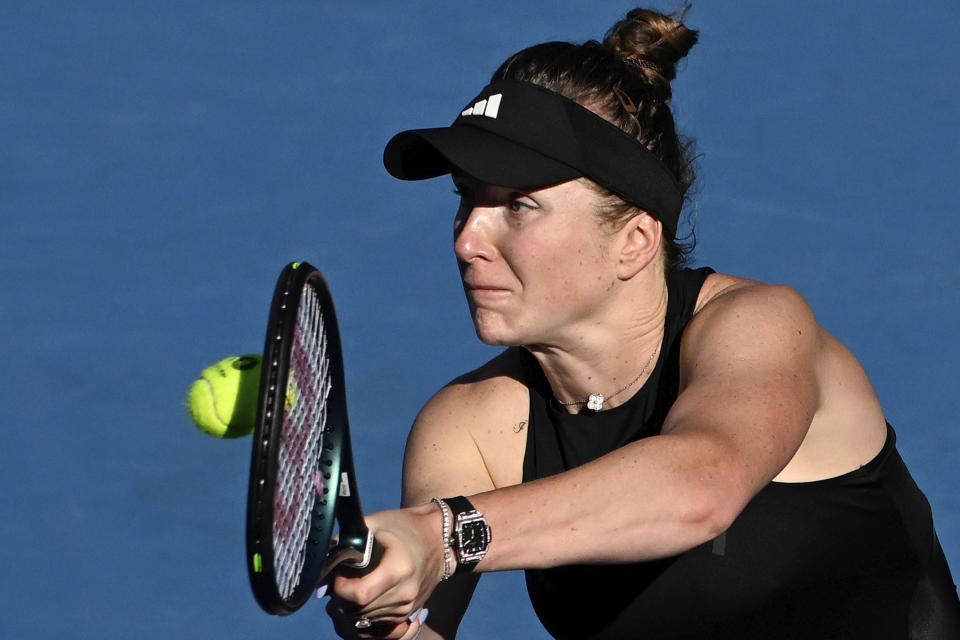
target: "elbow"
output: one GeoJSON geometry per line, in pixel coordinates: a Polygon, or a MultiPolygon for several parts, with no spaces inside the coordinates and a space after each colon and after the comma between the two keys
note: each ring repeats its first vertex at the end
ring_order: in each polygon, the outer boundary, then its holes
{"type": "Polygon", "coordinates": [[[736,456],[724,454],[706,459],[702,458],[681,483],[688,507],[685,518],[691,547],[713,540],[728,530],[735,522],[756,492],[754,479],[749,475],[747,466],[736,462],[736,456]]]}
{"type": "Polygon", "coordinates": [[[724,508],[714,507],[703,521],[701,527],[701,543],[713,540],[728,530],[736,519],[740,511],[729,508],[724,508]]]}
{"type": "Polygon", "coordinates": [[[715,486],[710,486],[697,491],[698,495],[691,502],[696,506],[687,512],[686,525],[690,548],[715,539],[729,529],[741,512],[745,503],[732,496],[728,490],[715,486]]]}

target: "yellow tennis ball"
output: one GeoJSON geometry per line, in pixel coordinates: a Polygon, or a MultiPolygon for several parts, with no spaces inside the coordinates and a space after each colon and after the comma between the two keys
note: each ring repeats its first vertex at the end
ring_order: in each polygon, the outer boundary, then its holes
{"type": "Polygon", "coordinates": [[[188,391],[188,411],[193,420],[202,431],[219,438],[234,438],[248,435],[254,432],[261,371],[261,355],[251,354],[240,356],[232,356],[206,368],[188,391]]]}

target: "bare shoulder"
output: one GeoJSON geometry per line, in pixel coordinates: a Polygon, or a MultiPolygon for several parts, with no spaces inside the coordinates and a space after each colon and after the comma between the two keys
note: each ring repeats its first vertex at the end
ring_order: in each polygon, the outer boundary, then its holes
{"type": "MultiPolygon", "coordinates": [[[[681,360],[682,375],[688,382],[702,374],[729,386],[724,390],[727,400],[739,390],[750,388],[750,407],[755,408],[764,394],[762,390],[772,382],[781,381],[768,389],[767,395],[777,403],[791,407],[792,418],[803,416],[801,421],[793,424],[791,441],[799,448],[776,478],[781,481],[795,482],[821,479],[841,474],[865,464],[880,449],[886,436],[885,420],[868,378],[854,355],[818,323],[812,309],[795,289],[722,274],[711,274],[702,288],[694,317],[684,335],[681,360]]],[[[782,419],[780,423],[788,426],[793,420],[782,419]]]]}
{"type": "Polygon", "coordinates": [[[418,416],[416,423],[417,428],[448,430],[452,428],[464,428],[475,436],[481,431],[498,428],[493,424],[500,422],[499,418],[517,415],[527,415],[527,387],[525,382],[524,364],[519,349],[511,348],[506,350],[480,367],[457,378],[438,391],[425,405],[418,416]]]}
{"type": "Polygon", "coordinates": [[[781,351],[772,344],[765,344],[761,341],[768,338],[784,349],[806,349],[811,356],[816,355],[821,331],[813,312],[803,297],[792,287],[780,284],[769,284],[745,278],[724,274],[711,274],[704,283],[699,295],[693,318],[683,340],[689,346],[694,343],[701,347],[700,338],[708,339],[718,349],[728,348],[742,350],[753,345],[772,356],[781,351]]]}
{"type": "Polygon", "coordinates": [[[769,302],[792,302],[806,307],[805,302],[798,292],[788,285],[776,284],[770,284],[755,280],[729,274],[713,273],[708,276],[701,288],[695,310],[695,314],[712,304],[719,301],[734,305],[736,301],[762,303],[765,299],[769,302]]]}
{"type": "Polygon", "coordinates": [[[418,414],[408,440],[404,464],[405,502],[422,501],[425,494],[438,495],[471,494],[520,483],[529,409],[528,389],[524,381],[524,364],[519,349],[508,349],[482,366],[453,380],[431,397],[418,414]]]}

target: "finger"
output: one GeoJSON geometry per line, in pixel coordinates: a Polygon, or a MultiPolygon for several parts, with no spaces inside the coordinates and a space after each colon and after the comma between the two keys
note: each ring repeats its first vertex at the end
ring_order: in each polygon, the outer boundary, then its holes
{"type": "Polygon", "coordinates": [[[333,623],[334,629],[338,636],[347,640],[356,640],[373,637],[372,632],[377,630],[371,628],[372,624],[368,627],[361,625],[358,629],[358,622],[362,617],[349,605],[352,603],[345,603],[333,597],[326,605],[326,611],[333,623]]]}
{"type": "Polygon", "coordinates": [[[406,584],[397,584],[397,580],[386,572],[379,574],[375,572],[361,578],[350,578],[342,576],[336,576],[327,592],[335,598],[343,601],[342,606],[346,612],[352,611],[356,614],[378,619],[400,622],[406,619],[414,610],[414,600],[416,593],[406,584]]]}
{"type": "Polygon", "coordinates": [[[326,610],[333,622],[335,632],[344,639],[364,639],[373,638],[393,640],[411,635],[407,633],[412,621],[406,617],[394,616],[387,619],[370,617],[357,611],[353,603],[345,602],[335,597],[326,605],[326,610]]]}
{"type": "Polygon", "coordinates": [[[378,621],[370,621],[368,626],[363,626],[356,630],[357,637],[362,639],[373,638],[385,640],[397,640],[406,636],[409,628],[411,626],[409,622],[405,621],[399,624],[394,624],[378,621]]]}
{"type": "Polygon", "coordinates": [[[413,612],[401,621],[394,622],[394,617],[388,619],[380,618],[369,618],[373,624],[382,624],[384,625],[392,623],[398,628],[405,627],[404,623],[409,624],[413,629],[402,635],[403,639],[415,634],[424,623],[429,613],[429,609],[423,608],[413,612]]]}
{"type": "Polygon", "coordinates": [[[417,640],[421,635],[428,613],[428,609],[422,609],[412,613],[409,619],[409,626],[403,635],[398,638],[398,640],[417,640]]]}
{"type": "Polygon", "coordinates": [[[362,616],[370,620],[386,623],[397,624],[411,621],[414,610],[412,603],[396,603],[386,604],[382,606],[370,605],[364,607],[335,595],[331,598],[331,602],[335,601],[343,616],[353,619],[362,616]]]}
{"type": "Polygon", "coordinates": [[[367,607],[359,608],[354,611],[355,615],[363,615],[371,619],[375,619],[381,621],[390,621],[396,623],[404,621],[410,621],[411,617],[415,618],[415,614],[418,610],[414,608],[413,603],[406,602],[404,603],[397,603],[376,607],[367,607]]]}
{"type": "Polygon", "coordinates": [[[396,640],[409,637],[411,624],[406,621],[399,624],[393,624],[376,621],[371,621],[370,626],[355,630],[356,637],[361,639],[396,640]]]}

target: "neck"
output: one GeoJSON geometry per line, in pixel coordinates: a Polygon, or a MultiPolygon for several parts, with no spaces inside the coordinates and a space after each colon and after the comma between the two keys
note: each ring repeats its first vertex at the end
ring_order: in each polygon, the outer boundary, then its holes
{"type": "Polygon", "coordinates": [[[661,278],[656,286],[645,288],[641,295],[628,297],[620,307],[622,311],[610,310],[601,318],[563,344],[530,345],[526,347],[537,360],[549,383],[556,399],[573,414],[583,409],[589,396],[599,394],[605,396],[602,409],[609,409],[624,403],[642,387],[655,365],[663,338],[667,303],[666,281],[661,278]]]}

